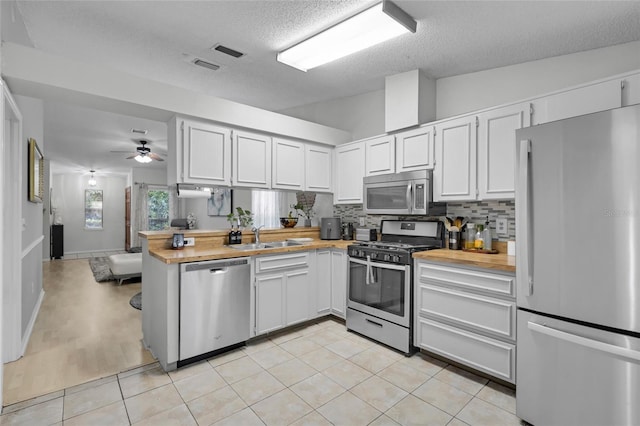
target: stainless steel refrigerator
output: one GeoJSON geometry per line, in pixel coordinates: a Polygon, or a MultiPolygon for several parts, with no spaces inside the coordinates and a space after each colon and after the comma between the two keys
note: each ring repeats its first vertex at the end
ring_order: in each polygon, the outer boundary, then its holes
{"type": "Polygon", "coordinates": [[[517,305],[517,416],[535,425],[640,425],[640,104],[527,128],[517,131],[516,251],[517,305]]]}

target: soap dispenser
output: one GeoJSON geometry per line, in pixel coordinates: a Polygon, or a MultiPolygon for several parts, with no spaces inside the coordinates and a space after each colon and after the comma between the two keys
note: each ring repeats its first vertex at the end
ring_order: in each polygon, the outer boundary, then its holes
{"type": "Polygon", "coordinates": [[[483,246],[484,250],[488,250],[488,251],[492,250],[492,235],[490,225],[489,217],[487,215],[485,225],[483,232],[483,246]]]}

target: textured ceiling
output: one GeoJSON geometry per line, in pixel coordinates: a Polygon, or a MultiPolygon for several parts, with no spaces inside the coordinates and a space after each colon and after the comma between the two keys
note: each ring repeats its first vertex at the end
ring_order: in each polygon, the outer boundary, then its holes
{"type": "Polygon", "coordinates": [[[355,0],[309,1],[19,1],[18,5],[34,47],[45,51],[110,67],[155,80],[274,111],[383,88],[385,76],[419,68],[429,77],[440,78],[611,45],[640,39],[640,2],[522,1],[491,2],[483,1],[395,1],[398,5],[418,21],[418,31],[305,73],[275,61],[276,52],[376,2],[355,0]],[[238,60],[209,49],[219,42],[247,54],[238,60]],[[195,56],[221,65],[215,73],[191,64],[195,56]]]}
{"type": "MultiPolygon", "coordinates": [[[[640,1],[622,1],[394,1],[418,21],[418,31],[304,73],[275,61],[277,52],[377,2],[367,0],[207,1],[20,1],[15,2],[9,18],[3,7],[3,39],[33,46],[46,52],[119,70],[154,80],[273,111],[383,89],[385,76],[419,68],[427,77],[440,78],[633,41],[640,40],[640,1]],[[235,59],[210,49],[218,43],[246,53],[244,57],[235,59]],[[7,34],[5,20],[21,15],[25,27],[7,34]],[[218,64],[222,68],[213,72],[191,64],[196,57],[218,64]]],[[[83,149],[60,151],[70,165],[98,161],[80,154],[86,149],[101,146],[103,153],[121,147],[129,138],[120,127],[107,138],[87,144],[93,128],[99,133],[127,119],[103,119],[91,112],[84,119],[95,121],[87,126],[77,126],[79,112],[48,106],[45,114],[48,150],[56,152],[61,141],[84,143],[83,149]],[[65,118],[63,111],[73,113],[65,118]]]]}

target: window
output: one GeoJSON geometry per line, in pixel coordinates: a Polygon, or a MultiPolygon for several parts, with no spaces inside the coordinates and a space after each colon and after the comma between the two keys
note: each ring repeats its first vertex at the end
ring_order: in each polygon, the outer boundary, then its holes
{"type": "Polygon", "coordinates": [[[274,191],[252,190],[252,197],[251,210],[253,213],[254,226],[258,227],[264,225],[265,228],[280,228],[280,212],[286,210],[286,195],[278,191],[274,191]]]}
{"type": "Polygon", "coordinates": [[[148,211],[148,230],[164,230],[169,228],[169,192],[165,189],[154,189],[150,188],[147,193],[148,211]]]}
{"type": "Polygon", "coordinates": [[[103,190],[89,189],[91,190],[85,190],[85,207],[84,211],[85,221],[85,229],[95,230],[99,230],[103,229],[103,190]]]}

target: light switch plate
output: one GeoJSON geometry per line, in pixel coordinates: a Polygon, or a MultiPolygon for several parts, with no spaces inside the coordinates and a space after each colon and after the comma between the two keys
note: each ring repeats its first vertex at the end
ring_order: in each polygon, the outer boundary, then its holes
{"type": "Polygon", "coordinates": [[[194,237],[190,237],[188,238],[184,238],[184,246],[194,246],[195,244],[195,239],[194,237]]]}
{"type": "Polygon", "coordinates": [[[496,223],[496,231],[498,235],[507,235],[508,233],[508,219],[506,218],[497,218],[496,223]]]}

